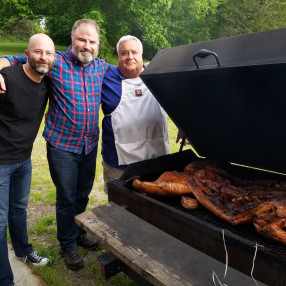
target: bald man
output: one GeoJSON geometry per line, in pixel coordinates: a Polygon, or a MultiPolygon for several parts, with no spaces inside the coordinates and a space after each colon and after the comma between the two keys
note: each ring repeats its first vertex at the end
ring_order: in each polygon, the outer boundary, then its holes
{"type": "Polygon", "coordinates": [[[5,81],[5,88],[0,94],[0,208],[0,286],[7,286],[15,285],[12,270],[8,259],[7,236],[7,221],[9,225],[9,231],[13,247],[16,257],[24,262],[29,262],[37,266],[45,266],[48,262],[48,258],[43,257],[33,250],[32,245],[28,242],[26,209],[27,209],[31,183],[31,155],[33,144],[39,129],[45,109],[48,97],[49,90],[48,77],[45,76],[53,67],[55,60],[55,49],[54,44],[50,37],[44,34],[36,34],[31,37],[29,41],[28,48],[24,51],[27,58],[27,63],[6,68],[0,71],[5,81]]]}

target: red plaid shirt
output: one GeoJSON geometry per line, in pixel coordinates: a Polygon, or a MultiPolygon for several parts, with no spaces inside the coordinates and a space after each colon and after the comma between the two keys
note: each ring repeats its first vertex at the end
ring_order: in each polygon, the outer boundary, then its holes
{"type": "MultiPolygon", "coordinates": [[[[97,58],[86,67],[82,66],[72,54],[70,49],[65,52],[56,52],[56,58],[55,65],[49,74],[52,81],[52,94],[50,98],[50,105],[48,117],[43,134],[44,137],[50,144],[59,149],[80,154],[84,147],[85,154],[90,153],[97,144],[99,136],[99,130],[98,125],[102,83],[105,73],[110,69],[111,65],[97,58]]],[[[16,57],[7,57],[13,65],[19,61],[27,61],[23,55],[16,57]]]]}

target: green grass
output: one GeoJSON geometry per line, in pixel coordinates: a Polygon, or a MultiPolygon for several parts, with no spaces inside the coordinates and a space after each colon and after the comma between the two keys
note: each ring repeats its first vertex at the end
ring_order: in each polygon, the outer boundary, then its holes
{"type": "MultiPolygon", "coordinates": [[[[27,49],[28,45],[28,42],[0,42],[0,55],[13,55],[24,54],[24,50],[27,49]]],[[[56,50],[63,51],[67,50],[68,47],[67,46],[59,45],[55,45],[56,50]]]]}
{"type": "MultiPolygon", "coordinates": [[[[37,223],[31,230],[31,231],[36,233],[39,235],[45,233],[46,233],[49,231],[49,227],[52,225],[56,226],[56,216],[54,215],[44,215],[40,217],[37,223]]],[[[53,231],[52,231],[53,233],[55,232],[53,231]]]]}
{"type": "MultiPolygon", "coordinates": [[[[55,205],[56,199],[56,191],[50,176],[46,154],[46,144],[42,134],[44,126],[44,122],[42,122],[38,135],[35,141],[32,156],[33,171],[31,192],[28,211],[28,226],[29,238],[35,248],[40,254],[48,257],[50,261],[46,267],[33,268],[49,286],[83,286],[87,285],[110,286],[133,286],[137,284],[123,274],[119,274],[106,281],[103,278],[100,273],[99,263],[96,260],[96,256],[107,250],[102,246],[98,251],[89,253],[82,249],[79,249],[81,254],[84,258],[86,265],[84,269],[74,273],[68,270],[64,264],[60,255],[60,251],[56,235],[55,205]]],[[[101,150],[101,138],[100,138],[98,147],[97,166],[95,180],[87,209],[91,209],[97,206],[107,203],[107,197],[103,190],[102,163],[101,150]]],[[[27,43],[0,43],[0,54],[16,55],[22,52],[27,47],[27,43]]],[[[168,127],[170,147],[171,153],[178,152],[180,145],[175,143],[177,134],[177,129],[172,121],[168,118],[168,127]]],[[[100,112],[100,128],[103,116],[102,112],[100,112]]],[[[115,65],[118,57],[114,56],[114,63],[115,65]]],[[[68,47],[59,47],[66,51],[68,47]]]]}
{"type": "Polygon", "coordinates": [[[14,55],[23,54],[25,49],[27,48],[28,43],[24,42],[26,43],[20,42],[22,43],[16,42],[14,43],[0,43],[0,55],[14,55]]]}

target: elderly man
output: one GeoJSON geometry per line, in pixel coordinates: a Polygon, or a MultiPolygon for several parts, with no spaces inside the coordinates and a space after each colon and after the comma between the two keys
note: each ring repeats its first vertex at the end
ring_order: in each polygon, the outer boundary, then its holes
{"type": "MultiPolygon", "coordinates": [[[[56,59],[54,68],[50,73],[52,93],[47,121],[43,134],[47,142],[47,155],[51,176],[56,187],[57,195],[56,205],[57,233],[64,260],[68,268],[72,270],[78,270],[84,267],[84,261],[75,248],[79,245],[92,251],[98,246],[97,242],[77,226],[74,220],[76,215],[85,211],[94,180],[95,174],[98,138],[99,134],[98,124],[102,82],[105,74],[110,68],[109,64],[97,58],[99,43],[99,28],[95,21],[90,19],[82,19],[75,22],[72,29],[71,38],[72,45],[67,52],[56,52],[56,59]]],[[[12,62],[16,58],[7,57],[12,62]]]]}
{"type": "Polygon", "coordinates": [[[25,262],[30,262],[37,266],[48,264],[48,258],[43,257],[33,250],[32,245],[28,242],[27,227],[27,208],[31,184],[31,152],[45,109],[48,97],[48,77],[44,77],[53,67],[55,59],[55,50],[53,41],[46,34],[36,34],[30,38],[27,51],[25,49],[25,54],[28,60],[26,64],[5,68],[1,72],[5,82],[6,88],[0,95],[0,194],[1,198],[0,203],[0,286],[6,286],[17,285],[13,283],[13,275],[8,258],[7,237],[7,220],[9,225],[9,231],[14,251],[17,257],[25,262]]]}
{"type": "Polygon", "coordinates": [[[128,164],[166,154],[169,152],[168,131],[167,122],[165,114],[161,107],[154,97],[140,78],[139,75],[144,69],[142,56],[143,50],[141,41],[136,37],[128,35],[121,38],[117,44],[118,62],[118,67],[114,67],[106,73],[102,88],[102,109],[105,115],[102,126],[102,152],[104,172],[105,190],[107,192],[106,182],[113,180],[118,179],[126,168],[128,164]]]}

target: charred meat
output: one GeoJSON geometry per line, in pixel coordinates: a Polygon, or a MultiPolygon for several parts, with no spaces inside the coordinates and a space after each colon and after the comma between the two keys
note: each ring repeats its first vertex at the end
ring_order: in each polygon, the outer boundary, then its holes
{"type": "Polygon", "coordinates": [[[142,182],[136,179],[133,183],[133,187],[141,191],[162,195],[177,196],[191,194],[196,198],[194,199],[183,197],[181,199],[182,205],[188,209],[195,209],[195,200],[217,216],[233,225],[244,223],[253,222],[257,231],[266,237],[286,244],[286,181],[259,181],[245,180],[237,177],[227,172],[217,164],[206,160],[201,161],[195,161],[189,164],[184,168],[184,172],[166,172],[153,182],[142,182]]]}

